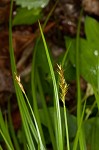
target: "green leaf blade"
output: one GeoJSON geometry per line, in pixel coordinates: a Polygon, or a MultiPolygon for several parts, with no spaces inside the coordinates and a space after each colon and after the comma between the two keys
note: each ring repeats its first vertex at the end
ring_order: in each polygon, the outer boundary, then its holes
{"type": "Polygon", "coordinates": [[[27,7],[29,9],[35,8],[34,9],[41,7],[39,8],[43,8],[48,4],[49,0],[15,0],[17,5],[21,5],[23,7],[27,7]]]}
{"type": "Polygon", "coordinates": [[[26,8],[19,8],[18,7],[17,12],[13,20],[13,25],[18,25],[25,24],[29,25],[34,23],[39,19],[42,17],[41,8],[37,8],[35,9],[33,8],[29,10],[25,7],[26,8]]]}

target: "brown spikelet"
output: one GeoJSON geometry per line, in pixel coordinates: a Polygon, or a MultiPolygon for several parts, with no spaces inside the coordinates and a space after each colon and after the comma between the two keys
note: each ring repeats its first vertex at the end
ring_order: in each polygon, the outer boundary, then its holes
{"type": "Polygon", "coordinates": [[[57,72],[58,72],[60,78],[59,83],[59,85],[61,90],[60,97],[63,103],[65,103],[65,97],[68,91],[68,85],[65,80],[64,76],[64,72],[62,68],[62,66],[57,64],[58,68],[57,72]]]}
{"type": "Polygon", "coordinates": [[[18,77],[15,72],[15,79],[20,87],[23,93],[25,93],[23,86],[21,83],[20,78],[20,76],[18,77]]]}

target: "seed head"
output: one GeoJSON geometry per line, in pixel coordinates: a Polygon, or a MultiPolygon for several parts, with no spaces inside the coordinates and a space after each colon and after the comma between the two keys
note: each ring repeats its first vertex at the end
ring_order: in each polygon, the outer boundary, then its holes
{"type": "Polygon", "coordinates": [[[18,77],[15,72],[15,79],[20,87],[23,93],[25,93],[23,86],[21,83],[20,76],[18,77]]]}
{"type": "Polygon", "coordinates": [[[64,76],[64,69],[63,71],[62,66],[57,64],[58,68],[57,71],[59,75],[59,86],[61,90],[60,97],[63,103],[65,103],[65,97],[68,91],[68,86],[69,86],[66,82],[64,76]]]}

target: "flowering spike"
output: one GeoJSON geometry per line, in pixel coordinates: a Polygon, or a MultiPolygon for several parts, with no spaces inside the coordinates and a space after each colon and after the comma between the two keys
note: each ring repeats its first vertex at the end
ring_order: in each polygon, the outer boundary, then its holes
{"type": "Polygon", "coordinates": [[[15,72],[15,79],[20,87],[23,93],[25,93],[23,86],[21,83],[20,76],[18,77],[15,72]]]}
{"type": "Polygon", "coordinates": [[[65,103],[65,97],[68,91],[68,86],[69,86],[66,82],[64,76],[64,72],[62,68],[62,66],[57,64],[58,69],[57,70],[58,73],[60,78],[59,83],[60,88],[61,90],[60,97],[63,103],[65,103]]]}

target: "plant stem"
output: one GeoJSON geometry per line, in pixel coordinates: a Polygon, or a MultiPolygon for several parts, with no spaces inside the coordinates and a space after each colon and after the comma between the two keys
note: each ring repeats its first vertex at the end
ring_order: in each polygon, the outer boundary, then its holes
{"type": "Polygon", "coordinates": [[[98,89],[98,94],[99,92],[99,53],[98,51],[97,60],[97,77],[98,89]]]}
{"type": "Polygon", "coordinates": [[[64,111],[65,124],[66,132],[67,145],[67,150],[70,150],[69,139],[68,127],[67,120],[66,108],[65,103],[63,103],[64,111]]]}
{"type": "Polygon", "coordinates": [[[85,118],[85,120],[87,120],[92,112],[92,111],[96,105],[96,101],[95,100],[88,112],[85,118]]]}
{"type": "Polygon", "coordinates": [[[77,117],[78,125],[80,120],[81,114],[81,97],[80,84],[80,70],[79,57],[79,37],[80,33],[81,19],[82,13],[81,11],[80,18],[78,24],[77,34],[76,39],[76,73],[77,87],[77,117]]]}
{"type": "MultiPolygon", "coordinates": [[[[73,146],[73,150],[77,150],[77,145],[79,137],[79,134],[81,134],[82,124],[85,110],[86,102],[86,100],[83,107],[83,109],[82,114],[80,120],[78,128],[74,142],[73,146]]],[[[85,148],[84,147],[83,142],[82,144],[82,148],[79,149],[82,149],[83,147],[83,150],[87,149],[85,148]]]]}
{"type": "MultiPolygon", "coordinates": [[[[79,56],[79,43],[80,37],[79,39],[80,33],[81,20],[83,11],[83,10],[81,10],[80,16],[78,24],[77,34],[76,39],[76,73],[77,87],[77,123],[79,128],[79,126],[81,115],[81,97],[80,82],[80,71],[79,56]]],[[[79,135],[79,137],[80,149],[83,150],[85,150],[85,146],[84,142],[85,144],[84,139],[83,130],[82,127],[79,135]]]]}

